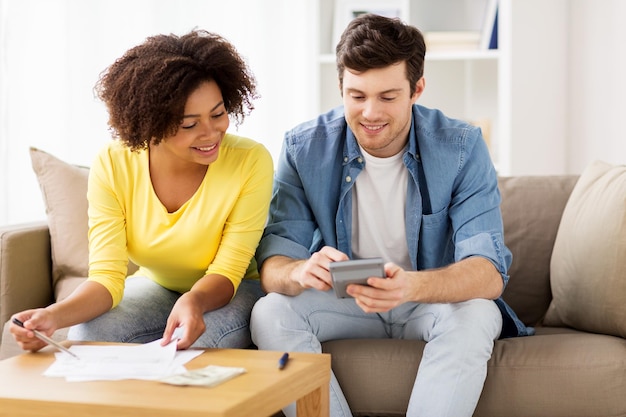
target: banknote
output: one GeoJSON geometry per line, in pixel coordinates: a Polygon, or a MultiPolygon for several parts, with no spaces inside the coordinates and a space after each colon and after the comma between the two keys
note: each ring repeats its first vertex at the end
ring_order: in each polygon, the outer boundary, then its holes
{"type": "Polygon", "coordinates": [[[171,385],[190,386],[199,386],[212,387],[246,372],[246,368],[234,367],[227,367],[214,365],[210,365],[203,368],[196,369],[180,374],[173,375],[160,379],[160,381],[171,385]]]}

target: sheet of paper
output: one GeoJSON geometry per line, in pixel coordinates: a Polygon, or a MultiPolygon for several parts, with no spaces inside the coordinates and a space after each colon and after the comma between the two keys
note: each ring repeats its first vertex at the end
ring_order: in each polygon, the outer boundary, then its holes
{"type": "Polygon", "coordinates": [[[112,345],[75,345],[69,349],[81,359],[76,359],[64,353],[56,353],[54,363],[44,372],[44,376],[57,377],[64,377],[70,381],[137,379],[155,380],[171,375],[180,374],[186,372],[184,364],[202,353],[202,350],[191,350],[177,351],[175,341],[165,346],[160,345],[161,339],[153,342],[139,345],[124,346],[112,345]]]}

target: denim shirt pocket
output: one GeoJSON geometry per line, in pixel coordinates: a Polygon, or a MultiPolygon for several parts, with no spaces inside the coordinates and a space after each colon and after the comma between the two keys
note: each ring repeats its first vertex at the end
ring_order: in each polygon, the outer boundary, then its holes
{"type": "Polygon", "coordinates": [[[418,269],[438,268],[454,262],[454,248],[451,237],[452,230],[448,215],[448,209],[447,207],[436,213],[422,215],[418,249],[418,269]]]}

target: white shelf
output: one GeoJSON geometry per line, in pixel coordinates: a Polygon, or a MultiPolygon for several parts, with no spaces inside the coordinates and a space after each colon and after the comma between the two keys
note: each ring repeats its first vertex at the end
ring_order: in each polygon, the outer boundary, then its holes
{"type": "MultiPolygon", "coordinates": [[[[465,61],[478,60],[498,60],[500,55],[498,50],[468,50],[464,51],[439,51],[427,52],[425,59],[428,61],[448,61],[461,60],[465,61]]],[[[320,64],[335,64],[335,54],[321,54],[319,57],[320,64]]]]}
{"type": "MultiPolygon", "coordinates": [[[[424,72],[427,88],[418,101],[419,104],[442,110],[446,115],[486,126],[484,134],[490,148],[493,160],[500,172],[507,173],[510,165],[508,158],[510,135],[510,129],[502,129],[503,121],[510,120],[510,116],[506,113],[510,107],[501,100],[508,95],[509,87],[501,84],[505,78],[501,77],[502,61],[507,59],[508,55],[497,49],[485,50],[481,49],[437,50],[427,51],[424,72]]],[[[409,23],[413,24],[424,33],[429,32],[480,32],[489,0],[447,0],[443,2],[436,0],[407,0],[409,23]]],[[[317,100],[319,111],[322,112],[341,104],[341,97],[338,89],[337,78],[331,33],[336,0],[319,0],[318,24],[319,28],[318,79],[319,90],[317,100]]],[[[501,33],[502,19],[499,18],[499,33],[501,33]]],[[[505,2],[511,0],[499,0],[505,2]]]]}
{"type": "MultiPolygon", "coordinates": [[[[498,17],[498,50],[427,51],[425,67],[426,90],[417,103],[440,109],[449,116],[469,120],[490,120],[490,147],[494,163],[501,175],[531,175],[564,171],[567,152],[566,109],[568,105],[565,75],[568,71],[567,49],[568,44],[567,27],[569,4],[568,0],[527,0],[521,1],[499,0],[498,17]]],[[[317,75],[312,83],[313,101],[321,113],[341,103],[332,45],[333,14],[336,0],[315,0],[319,10],[315,17],[317,24],[317,75]]],[[[429,31],[474,31],[481,28],[467,27],[462,17],[480,10],[486,0],[408,0],[409,21],[425,33],[429,31]]]]}
{"type": "Polygon", "coordinates": [[[480,60],[499,60],[500,55],[498,50],[469,50],[465,51],[439,51],[427,52],[425,57],[426,61],[448,61],[461,60],[465,61],[480,60]]]}

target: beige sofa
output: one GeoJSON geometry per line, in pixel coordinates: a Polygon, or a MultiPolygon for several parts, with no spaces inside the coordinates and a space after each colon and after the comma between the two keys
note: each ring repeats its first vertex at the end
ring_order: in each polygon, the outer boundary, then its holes
{"type": "MultiPolygon", "coordinates": [[[[602,241],[607,239],[618,252],[626,249],[626,245],[617,228],[626,226],[626,215],[618,213],[625,220],[616,225],[611,213],[600,213],[599,223],[581,224],[580,201],[588,196],[593,200],[603,199],[603,205],[616,203],[592,189],[598,184],[598,169],[590,174],[586,170],[584,183],[578,176],[514,177],[499,178],[506,242],[514,256],[504,297],[526,324],[536,326],[536,336],[498,340],[488,367],[488,376],[475,415],[482,417],[609,417],[626,416],[626,348],[624,311],[626,302],[625,268],[612,281],[611,271],[601,270],[606,264],[614,268],[626,256],[626,252],[598,254],[600,266],[591,262],[602,276],[595,280],[594,289],[610,283],[609,293],[599,294],[600,304],[593,293],[588,301],[576,295],[578,285],[570,268],[582,269],[590,262],[567,259],[569,255],[584,259],[575,250],[590,252],[597,246],[606,253],[602,241]],[[602,310],[605,303],[611,311],[594,320],[585,322],[585,317],[602,310]],[[569,248],[564,240],[582,239],[580,248],[569,248]],[[575,302],[574,314],[570,314],[567,303],[572,296],[575,302]],[[594,228],[578,238],[569,234],[584,231],[587,226],[594,228]],[[618,308],[608,300],[617,293],[618,308]],[[607,314],[618,314],[614,324],[607,314]],[[594,236],[595,230],[610,236],[594,236]],[[584,313],[582,319],[575,315],[579,310],[584,313]],[[571,219],[576,227],[567,225],[571,219]],[[571,194],[576,185],[577,194],[571,194]]],[[[393,340],[338,340],[324,344],[324,351],[331,353],[333,367],[355,416],[399,416],[404,415],[424,344],[419,341],[393,340]]],[[[53,258],[58,258],[59,252],[51,258],[51,234],[45,222],[0,228],[0,319],[4,324],[12,313],[23,309],[47,305],[60,295],[59,284],[64,295],[83,278],[58,276],[57,288],[53,288],[53,258]]],[[[626,208],[626,172],[622,167],[599,167],[603,175],[618,170],[619,188],[615,190],[615,181],[608,181],[601,192],[620,195],[616,204],[626,208]]],[[[4,325],[0,352],[2,359],[20,352],[4,325]]],[[[66,331],[58,331],[55,337],[63,340],[66,331]]],[[[583,276],[581,281],[593,280],[591,276],[583,276]]]]}

